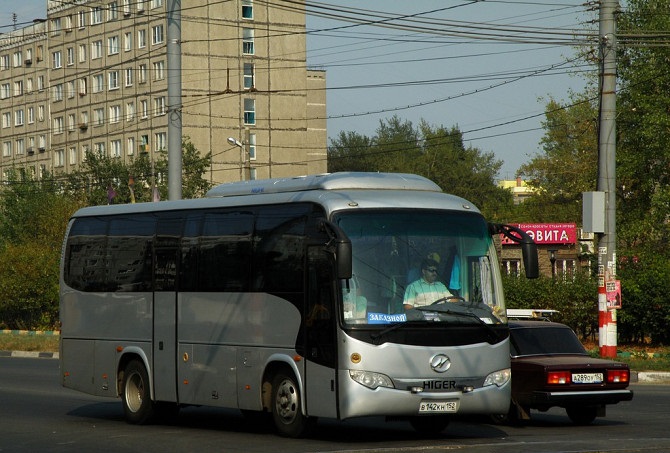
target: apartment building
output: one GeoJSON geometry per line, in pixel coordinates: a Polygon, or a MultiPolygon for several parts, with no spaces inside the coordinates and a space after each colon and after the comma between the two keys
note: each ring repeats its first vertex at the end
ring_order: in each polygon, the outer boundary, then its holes
{"type": "Polygon", "coordinates": [[[203,155],[212,152],[209,180],[214,183],[238,180],[291,176],[326,171],[325,72],[306,69],[305,10],[300,2],[279,5],[274,2],[194,0],[181,3],[181,106],[168,106],[167,0],[76,0],[69,2],[47,1],[47,20],[0,37],[0,100],[2,156],[0,162],[3,179],[11,167],[24,168],[39,175],[45,171],[68,172],[79,167],[87,151],[128,160],[147,152],[151,158],[167,146],[169,118],[180,114],[183,133],[203,155]]]}

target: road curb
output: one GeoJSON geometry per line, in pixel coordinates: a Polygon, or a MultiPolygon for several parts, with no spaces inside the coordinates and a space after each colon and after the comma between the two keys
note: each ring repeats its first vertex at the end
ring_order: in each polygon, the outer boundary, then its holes
{"type": "Polygon", "coordinates": [[[631,382],[649,383],[664,384],[670,384],[670,372],[648,371],[643,371],[639,372],[635,371],[631,371],[631,382]]]}

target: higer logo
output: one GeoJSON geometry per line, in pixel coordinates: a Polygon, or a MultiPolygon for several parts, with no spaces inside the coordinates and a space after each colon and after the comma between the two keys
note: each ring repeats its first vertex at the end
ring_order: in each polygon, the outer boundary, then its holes
{"type": "Polygon", "coordinates": [[[436,354],[431,358],[430,363],[431,369],[439,373],[443,373],[447,371],[451,366],[451,362],[448,356],[444,354],[436,354]]]}

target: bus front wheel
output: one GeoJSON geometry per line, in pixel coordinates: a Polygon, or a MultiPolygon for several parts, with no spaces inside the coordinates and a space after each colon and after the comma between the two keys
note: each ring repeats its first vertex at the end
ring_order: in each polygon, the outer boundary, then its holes
{"type": "Polygon", "coordinates": [[[123,381],[122,398],[125,416],[126,420],[132,424],[145,424],[149,422],[153,416],[154,412],[154,405],[150,397],[148,374],[143,364],[137,360],[131,360],[124,369],[123,381]]]}
{"type": "Polygon", "coordinates": [[[309,425],[309,421],[307,417],[303,415],[301,407],[301,398],[296,379],[291,375],[280,372],[274,377],[272,385],[272,399],[271,404],[273,421],[280,435],[295,438],[302,437],[307,431],[309,425]]]}

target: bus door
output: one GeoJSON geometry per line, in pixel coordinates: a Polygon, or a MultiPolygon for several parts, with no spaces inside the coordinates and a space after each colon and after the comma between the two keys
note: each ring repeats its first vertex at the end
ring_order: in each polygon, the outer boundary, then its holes
{"type": "Polygon", "coordinates": [[[176,351],[177,335],[177,280],[179,248],[179,239],[181,235],[182,221],[177,218],[161,218],[158,223],[155,247],[154,276],[154,311],[153,362],[153,378],[155,401],[161,401],[178,402],[177,391],[176,351]]]}
{"type": "Polygon", "coordinates": [[[305,353],[306,357],[305,372],[305,398],[308,415],[337,418],[337,384],[336,380],[337,370],[336,331],[337,316],[335,310],[335,271],[332,255],[326,253],[322,246],[308,248],[308,261],[307,284],[304,319],[305,333],[305,353]]]}

